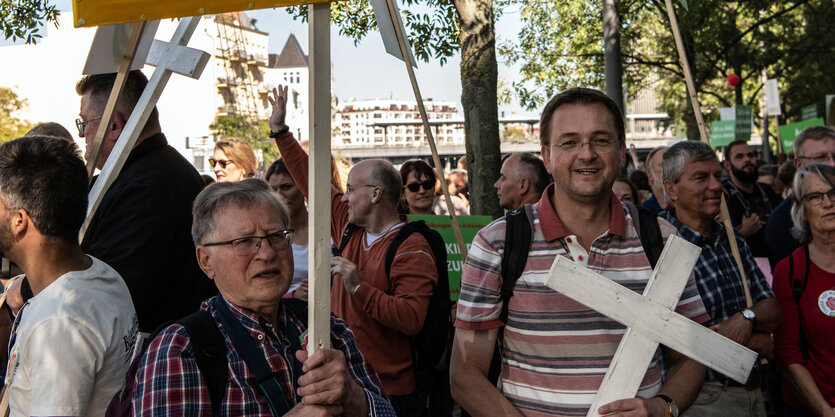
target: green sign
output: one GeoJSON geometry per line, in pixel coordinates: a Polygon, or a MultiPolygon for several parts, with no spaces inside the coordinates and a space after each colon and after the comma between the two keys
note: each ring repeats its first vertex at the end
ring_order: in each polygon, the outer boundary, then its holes
{"type": "Polygon", "coordinates": [[[735,120],[730,120],[728,121],[715,121],[711,123],[711,145],[715,148],[720,146],[724,146],[733,142],[736,138],[736,133],[735,120]]]}
{"type": "Polygon", "coordinates": [[[793,148],[794,142],[798,134],[807,127],[812,126],[820,126],[824,125],[824,120],[821,118],[816,118],[814,119],[804,120],[800,122],[779,126],[779,130],[784,152],[787,152],[793,148]]]}
{"type": "MultiPolygon", "coordinates": [[[[438,232],[442,237],[446,245],[447,252],[448,272],[450,292],[450,298],[453,302],[458,300],[461,286],[461,277],[464,263],[452,227],[450,216],[434,215],[408,215],[409,221],[414,221],[423,220],[432,229],[438,232]]],[[[456,216],[460,226],[463,239],[468,251],[476,234],[485,226],[493,221],[492,217],[488,216],[456,216]]]]}
{"type": "Polygon", "coordinates": [[[806,106],[801,109],[802,120],[815,119],[819,117],[818,110],[818,106],[815,104],[806,106]]]}
{"type": "Polygon", "coordinates": [[[735,107],[735,140],[749,141],[752,133],[752,106],[745,106],[739,105],[735,107]]]}

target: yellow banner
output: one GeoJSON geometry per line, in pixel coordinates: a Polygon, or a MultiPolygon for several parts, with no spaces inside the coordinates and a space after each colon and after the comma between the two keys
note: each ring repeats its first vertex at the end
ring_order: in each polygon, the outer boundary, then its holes
{"type": "Polygon", "coordinates": [[[327,0],[181,0],[73,0],[74,27],[88,27],[142,21],[149,21],[162,19],[239,11],[329,2],[327,0]]]}

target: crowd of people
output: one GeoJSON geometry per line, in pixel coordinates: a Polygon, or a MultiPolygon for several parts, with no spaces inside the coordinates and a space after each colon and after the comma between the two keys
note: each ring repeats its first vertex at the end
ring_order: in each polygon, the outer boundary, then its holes
{"type": "MultiPolygon", "coordinates": [[[[343,180],[336,160],[332,161],[330,278],[331,282],[331,348],[307,354],[308,269],[308,155],[285,123],[287,88],[280,86],[270,93],[270,134],[282,157],[262,170],[248,142],[230,137],[218,141],[210,162],[216,177],[204,179],[167,142],[154,109],[121,171],[94,214],[80,244],[77,239],[87,212],[88,177],[81,154],[68,132],[51,123],[0,147],[0,250],[24,272],[7,283],[0,329],[7,328],[8,345],[3,394],[13,416],[211,416],[432,416],[473,415],[578,416],[587,414],[626,329],[614,320],[550,289],[546,284],[554,258],[563,256],[641,294],[648,283],[664,242],[674,234],[702,249],[674,311],[756,352],[761,359],[744,382],[737,382],[665,346],[655,353],[636,394],[601,406],[598,413],[615,416],[835,416],[835,135],[833,128],[811,127],[801,132],[785,166],[764,167],[746,141],[725,146],[720,158],[708,144],[685,141],[651,150],[644,159],[626,145],[623,114],[612,100],[597,90],[576,87],[555,95],[541,111],[541,154],[505,154],[495,186],[500,206],[508,212],[477,233],[465,262],[457,307],[438,310],[437,291],[447,285],[433,232],[422,231],[405,215],[447,213],[436,170],[421,158],[407,161],[398,169],[387,160],[369,159],[352,166],[343,180]],[[432,325],[443,355],[427,367],[420,340],[432,325]],[[719,212],[725,196],[733,229],[727,228],[719,212]]],[[[82,101],[77,133],[89,143],[97,130],[115,74],[85,76],[76,87],[82,101]]],[[[135,70],[128,77],[96,166],[103,167],[148,80],[135,70]]],[[[456,214],[468,214],[466,159],[447,178],[456,214]]]]}

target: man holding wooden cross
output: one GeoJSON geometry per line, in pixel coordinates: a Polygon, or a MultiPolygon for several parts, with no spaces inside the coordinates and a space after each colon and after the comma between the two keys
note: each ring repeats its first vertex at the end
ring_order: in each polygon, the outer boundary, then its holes
{"type": "MultiPolygon", "coordinates": [[[[194,256],[195,249],[190,234],[191,204],[205,184],[193,166],[168,144],[159,124],[158,111],[154,108],[122,170],[105,195],[89,226],[82,242],[84,250],[108,263],[122,275],[130,290],[138,314],[140,332],[151,332],[161,324],[184,316],[197,309],[201,301],[216,293],[214,286],[200,270],[194,256]]],[[[82,100],[78,123],[79,136],[84,137],[89,147],[100,121],[117,74],[103,74],[83,77],[75,87],[82,100]]],[[[116,107],[109,136],[105,138],[96,167],[101,169],[113,149],[148,82],[139,70],[130,73],[116,107]]]]}
{"type": "MultiPolygon", "coordinates": [[[[415,396],[415,365],[410,340],[422,329],[431,297],[438,280],[434,257],[430,246],[422,235],[414,233],[404,240],[396,252],[388,274],[385,267],[387,249],[404,223],[398,216],[397,209],[402,187],[400,175],[387,160],[365,160],[350,169],[345,194],[331,189],[331,238],[338,247],[349,225],[359,226],[340,253],[333,257],[331,263],[332,283],[331,306],[332,312],[347,322],[356,337],[357,345],[377,372],[384,388],[399,417],[418,415],[422,408],[415,396]]],[[[288,169],[299,189],[308,197],[308,157],[284,122],[286,110],[287,87],[278,86],[269,98],[274,110],[269,122],[271,131],[288,169]]]]}
{"type": "MultiPolygon", "coordinates": [[[[556,256],[564,256],[640,293],[646,285],[652,271],[633,221],[626,208],[611,192],[613,182],[624,165],[626,153],[623,116],[616,104],[600,91],[574,87],[557,95],[546,106],[541,117],[541,139],[543,160],[554,181],[533,206],[533,234],[525,268],[516,282],[509,300],[507,321],[502,323],[501,266],[507,232],[505,219],[500,219],[483,229],[475,238],[464,269],[450,373],[454,398],[472,415],[533,416],[557,415],[564,416],[586,415],[624,333],[624,328],[611,319],[548,288],[546,282],[556,256]],[[488,370],[501,331],[501,383],[499,389],[488,381],[488,370]]],[[[666,381],[662,384],[658,353],[647,370],[636,398],[622,399],[600,407],[599,413],[617,416],[668,416],[688,407],[697,395],[705,370],[704,366],[666,349],[669,368],[666,381]]],[[[708,320],[694,280],[690,277],[675,311],[699,322],[708,320]]],[[[675,232],[675,228],[663,219],[656,219],[663,238],[675,232]]]]}
{"type": "MultiPolygon", "coordinates": [[[[755,351],[763,357],[770,358],[773,346],[770,334],[776,329],[781,317],[780,306],[757,265],[750,249],[740,232],[735,231],[735,237],[750,289],[753,306],[747,307],[744,285],[736,264],[724,225],[714,219],[719,214],[722,190],[721,171],[716,155],[708,144],[702,142],[684,141],[671,146],[664,155],[662,165],[665,193],[674,206],[666,212],[666,219],[676,227],[681,237],[702,248],[695,270],[697,287],[710,317],[706,324],[722,335],[755,351]]],[[[762,379],[756,367],[745,384],[739,384],[721,373],[708,369],[698,398],[686,415],[695,417],[750,416],[766,416],[760,385],[762,379]]]]}

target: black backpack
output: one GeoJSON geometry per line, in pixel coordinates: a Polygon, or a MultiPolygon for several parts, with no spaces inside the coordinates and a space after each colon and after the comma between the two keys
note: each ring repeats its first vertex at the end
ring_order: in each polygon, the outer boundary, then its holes
{"type": "MultiPolygon", "coordinates": [[[[162,330],[175,323],[181,324],[187,331],[194,354],[196,364],[207,385],[214,415],[218,415],[226,390],[228,372],[227,349],[224,338],[210,313],[204,310],[200,310],[183,318],[161,325],[142,343],[141,350],[135,356],[127,371],[126,376],[125,388],[114,396],[105,413],[105,417],[128,417],[133,415],[131,402],[135,388],[135,379],[140,363],[150,344],[162,330]]],[[[306,320],[307,314],[307,301],[288,298],[281,301],[298,319],[306,320]]],[[[300,342],[291,338],[290,342],[300,345],[300,342]]],[[[297,380],[293,384],[297,389],[297,380]]]]}
{"type": "MultiPolygon", "coordinates": [[[[390,270],[395,256],[401,244],[414,233],[419,233],[426,239],[433,253],[438,277],[438,282],[434,289],[429,303],[425,320],[422,328],[412,341],[412,348],[416,369],[421,370],[437,370],[446,364],[448,334],[449,322],[452,304],[450,298],[446,246],[440,234],[426,226],[424,221],[407,222],[396,234],[386,252],[385,263],[386,276],[390,278],[390,270]]],[[[351,237],[360,227],[349,223],[343,234],[338,247],[334,249],[334,254],[339,256],[351,237]]],[[[386,293],[390,293],[390,286],[386,293]]]]}
{"type": "MultiPolygon", "coordinates": [[[[507,322],[509,300],[513,295],[513,291],[516,282],[523,272],[531,246],[533,229],[533,213],[531,205],[526,205],[520,208],[509,211],[505,214],[506,228],[506,235],[501,267],[502,283],[500,294],[503,303],[500,318],[504,327],[507,322]]],[[[642,246],[653,269],[663,249],[663,239],[655,213],[642,207],[638,207],[630,203],[625,203],[638,232],[642,246]]],[[[494,351],[487,379],[496,384],[501,371],[501,349],[503,341],[503,326],[497,339],[497,346],[494,351]]]]}

